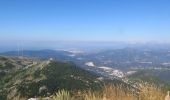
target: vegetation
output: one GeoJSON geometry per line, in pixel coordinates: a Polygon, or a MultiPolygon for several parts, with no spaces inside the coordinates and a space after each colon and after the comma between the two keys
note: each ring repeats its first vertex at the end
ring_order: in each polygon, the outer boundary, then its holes
{"type": "Polygon", "coordinates": [[[62,91],[59,91],[53,96],[52,97],[53,100],[73,100],[73,98],[71,97],[69,92],[64,90],[60,90],[62,91]]]}
{"type": "MultiPolygon", "coordinates": [[[[130,83],[133,84],[137,84],[142,82],[146,82],[150,84],[155,84],[156,86],[161,88],[165,90],[169,90],[170,88],[170,84],[169,84],[166,82],[160,79],[163,79],[161,78],[160,78],[155,75],[155,71],[153,70],[140,70],[138,71],[134,74],[130,75],[128,78],[130,83]]],[[[168,77],[167,75],[166,77],[168,77]]]]}
{"type": "MultiPolygon", "coordinates": [[[[3,57],[0,61],[0,100],[26,100],[29,98],[37,98],[42,97],[42,99],[47,98],[53,100],[163,100],[166,93],[161,86],[160,88],[159,82],[152,80],[151,81],[156,83],[156,85],[152,85],[151,83],[147,82],[138,82],[138,86],[130,85],[118,80],[108,80],[99,78],[99,76],[90,72],[84,70],[80,68],[75,65],[57,61],[47,60],[33,61],[25,58],[24,61],[19,59],[3,57]]],[[[135,76],[130,76],[131,81],[134,82],[138,79],[144,79],[143,77],[148,74],[141,74],[144,72],[140,72],[135,74],[135,76]]],[[[151,80],[148,76],[145,80],[151,80]]]]}
{"type": "MultiPolygon", "coordinates": [[[[0,84],[0,99],[4,100],[9,99],[7,100],[12,100],[20,98],[28,98],[40,96],[48,96],[54,93],[59,90],[63,89],[71,91],[80,90],[86,90],[90,89],[92,90],[96,90],[100,89],[102,84],[103,84],[103,81],[96,79],[100,76],[98,76],[90,72],[84,70],[80,68],[75,65],[62,62],[45,60],[46,61],[35,61],[29,64],[21,62],[24,64],[18,64],[18,62],[14,59],[8,58],[5,62],[1,62],[2,65],[3,63],[3,69],[1,69],[0,75],[1,79],[0,84]],[[6,68],[6,62],[10,63],[7,65],[17,65],[12,67],[10,70],[7,66],[6,68]],[[18,67],[18,66],[22,66],[24,67],[18,67]],[[27,65],[28,66],[24,66],[23,65],[27,65]]],[[[28,62],[30,61],[27,58],[28,62]]]]}
{"type": "Polygon", "coordinates": [[[106,86],[100,91],[92,91],[78,92],[77,94],[70,96],[68,92],[69,91],[63,91],[63,90],[56,93],[58,95],[55,95],[51,96],[50,100],[68,100],[63,98],[70,98],[69,100],[73,99],[71,98],[76,98],[73,100],[164,100],[165,96],[166,93],[162,91],[162,90],[158,88],[154,85],[146,85],[145,83],[145,86],[141,84],[140,91],[137,93],[132,91],[128,88],[125,88],[120,85],[110,85],[106,86]],[[66,97],[63,97],[64,96],[66,97]],[[61,99],[58,99],[59,98],[61,99]]]}

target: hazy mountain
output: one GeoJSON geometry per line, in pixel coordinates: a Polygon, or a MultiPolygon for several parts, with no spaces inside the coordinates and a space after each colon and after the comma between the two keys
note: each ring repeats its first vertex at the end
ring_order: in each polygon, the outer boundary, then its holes
{"type": "Polygon", "coordinates": [[[89,89],[96,90],[100,89],[102,84],[108,84],[106,83],[117,84],[124,84],[124,85],[137,88],[135,83],[140,84],[141,81],[156,84],[164,89],[170,88],[168,82],[170,82],[168,76],[170,75],[169,70],[169,60],[170,58],[168,49],[164,51],[156,50],[144,50],[128,48],[124,48],[126,49],[122,49],[108,50],[99,52],[87,53],[79,53],[67,50],[40,50],[36,51],[30,50],[23,50],[24,57],[19,53],[20,56],[18,58],[18,52],[14,51],[2,53],[1,54],[7,56],[0,56],[0,99],[7,99],[11,100],[16,99],[19,97],[27,98],[39,96],[47,96],[51,95],[57,91],[63,89],[72,91],[81,90],[87,90],[89,89]],[[129,71],[135,72],[131,74],[128,74],[129,71]]]}

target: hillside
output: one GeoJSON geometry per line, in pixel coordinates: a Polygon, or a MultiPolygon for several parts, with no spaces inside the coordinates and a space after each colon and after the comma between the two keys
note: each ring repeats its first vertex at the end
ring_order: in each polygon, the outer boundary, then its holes
{"type": "Polygon", "coordinates": [[[170,88],[170,83],[168,83],[169,80],[167,75],[165,78],[164,74],[165,76],[169,71],[170,73],[170,71],[166,70],[161,72],[160,71],[152,70],[140,70],[135,73],[129,76],[128,77],[129,81],[131,84],[136,85],[142,82],[147,82],[145,83],[153,84],[160,88],[164,90],[167,90],[167,92],[170,88]]]}
{"type": "MultiPolygon", "coordinates": [[[[12,100],[18,98],[28,98],[40,96],[48,96],[54,93],[59,90],[63,89],[71,91],[82,90],[87,90],[91,89],[92,90],[96,90],[101,88],[101,86],[105,80],[102,79],[98,76],[82,69],[74,65],[62,62],[50,60],[34,60],[26,58],[4,57],[0,56],[0,66],[1,64],[0,71],[0,75],[1,79],[0,86],[0,99],[5,100],[5,99],[12,100]]],[[[116,82],[120,82],[121,81],[115,80],[116,82]]]]}
{"type": "MultiPolygon", "coordinates": [[[[161,90],[158,89],[158,93],[163,97],[166,89],[167,91],[170,87],[164,81],[160,80],[153,75],[155,75],[153,70],[142,70],[135,73],[127,77],[130,84],[125,83],[122,81],[113,78],[113,80],[108,79],[89,71],[87,71],[75,65],[51,59],[47,60],[42,60],[24,57],[12,57],[0,56],[0,100],[26,100],[29,98],[41,97],[44,98],[54,96],[55,98],[55,92],[63,90],[69,91],[70,95],[75,98],[84,98],[86,94],[88,98],[93,98],[93,94],[98,98],[104,98],[105,94],[113,97],[114,93],[118,94],[116,98],[121,98],[122,96],[128,99],[128,94],[133,98],[137,98],[141,95],[149,95],[144,93],[138,94],[144,89],[152,88],[154,91],[158,86],[161,90]],[[112,95],[104,92],[111,91],[112,95]],[[148,86],[144,82],[148,82],[148,86]],[[154,84],[152,87],[152,83],[154,84]],[[151,88],[150,86],[149,84],[151,84],[151,88]],[[140,87],[142,84],[142,88],[140,87]]],[[[127,100],[132,100],[131,98],[127,100]]],[[[154,98],[150,100],[155,100],[154,98]]],[[[84,99],[87,100],[89,99],[84,99]]]]}

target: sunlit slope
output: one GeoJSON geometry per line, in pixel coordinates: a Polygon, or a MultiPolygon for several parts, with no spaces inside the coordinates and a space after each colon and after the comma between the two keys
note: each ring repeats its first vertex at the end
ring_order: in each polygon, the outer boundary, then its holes
{"type": "MultiPolygon", "coordinates": [[[[100,77],[90,72],[84,70],[74,65],[62,62],[55,61],[49,60],[41,61],[37,60],[33,60],[25,58],[19,58],[1,57],[1,62],[0,73],[1,77],[0,88],[0,94],[2,99],[13,99],[17,97],[21,97],[28,98],[38,96],[47,96],[52,94],[58,90],[63,89],[69,90],[71,91],[92,89],[96,90],[100,88],[104,81],[99,78],[100,77]],[[9,64],[3,64],[7,62],[9,64]],[[8,68],[10,64],[11,68],[8,68]]],[[[119,82],[121,81],[117,81],[115,82],[119,82]]]]}

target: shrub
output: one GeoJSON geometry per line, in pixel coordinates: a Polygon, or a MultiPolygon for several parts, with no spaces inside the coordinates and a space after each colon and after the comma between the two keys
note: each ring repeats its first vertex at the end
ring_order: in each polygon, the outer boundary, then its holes
{"type": "Polygon", "coordinates": [[[73,100],[72,97],[71,97],[69,92],[64,90],[62,90],[58,91],[53,97],[52,95],[52,100],[73,100]]]}

